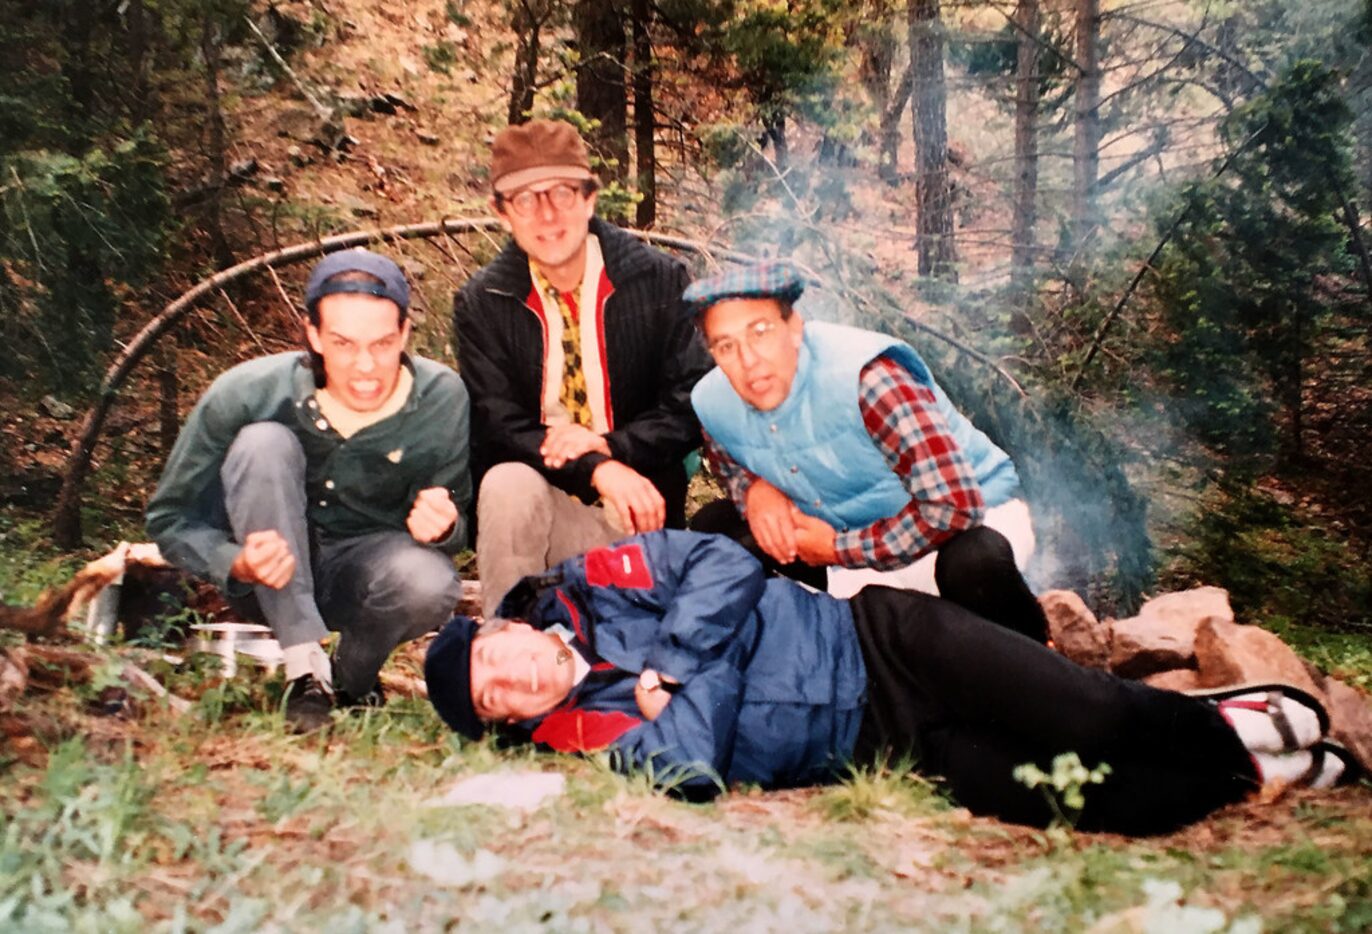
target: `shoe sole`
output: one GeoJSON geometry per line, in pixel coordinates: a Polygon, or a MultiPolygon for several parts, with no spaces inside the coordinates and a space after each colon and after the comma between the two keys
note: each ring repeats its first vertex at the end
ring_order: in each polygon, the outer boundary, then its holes
{"type": "Polygon", "coordinates": [[[1184,692],[1189,696],[1207,700],[1220,701],[1248,694],[1276,691],[1310,709],[1316,714],[1319,723],[1321,736],[1328,734],[1330,723],[1329,715],[1323,703],[1307,691],[1293,685],[1279,682],[1258,682],[1246,684],[1207,689],[1192,690],[1184,692]]]}

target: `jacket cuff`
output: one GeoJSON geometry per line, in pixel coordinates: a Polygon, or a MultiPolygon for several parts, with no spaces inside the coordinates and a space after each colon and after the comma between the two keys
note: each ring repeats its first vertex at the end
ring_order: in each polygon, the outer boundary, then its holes
{"type": "Polygon", "coordinates": [[[595,491],[592,481],[592,475],[594,471],[600,464],[613,459],[597,451],[591,451],[581,456],[571,465],[574,477],[578,485],[589,491],[594,499],[595,491]]]}
{"type": "Polygon", "coordinates": [[[450,556],[455,555],[464,549],[467,543],[467,527],[463,511],[459,509],[452,531],[447,537],[438,541],[431,543],[433,547],[450,556]]]}
{"type": "Polygon", "coordinates": [[[684,684],[700,669],[700,660],[694,653],[663,645],[649,653],[645,661],[645,666],[684,684]]]}

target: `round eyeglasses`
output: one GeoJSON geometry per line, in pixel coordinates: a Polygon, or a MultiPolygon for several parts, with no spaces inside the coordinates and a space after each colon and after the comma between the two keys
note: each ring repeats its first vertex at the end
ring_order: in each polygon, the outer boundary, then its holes
{"type": "Polygon", "coordinates": [[[767,354],[776,349],[781,343],[785,333],[782,327],[783,321],[779,319],[753,321],[738,334],[720,337],[707,344],[707,348],[716,362],[722,366],[734,364],[740,357],[742,348],[745,343],[754,354],[767,354]]]}
{"type": "Polygon", "coordinates": [[[496,194],[499,202],[508,206],[512,213],[522,218],[533,217],[542,203],[550,206],[553,210],[562,211],[569,209],[594,189],[592,181],[587,180],[579,182],[561,182],[542,190],[522,189],[512,194],[496,194]]]}

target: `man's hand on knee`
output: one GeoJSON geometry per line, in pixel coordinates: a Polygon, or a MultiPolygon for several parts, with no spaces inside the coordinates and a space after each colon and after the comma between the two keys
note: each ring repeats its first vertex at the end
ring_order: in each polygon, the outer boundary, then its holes
{"type": "Polygon", "coordinates": [[[611,460],[598,465],[592,475],[592,484],[611,509],[616,511],[627,527],[626,532],[639,533],[659,530],[665,525],[665,501],[651,481],[627,465],[611,460]]]}
{"type": "Polygon", "coordinates": [[[407,528],[414,539],[420,542],[429,543],[443,540],[452,532],[458,517],[458,512],[447,489],[443,487],[431,487],[420,491],[407,518],[407,528]]]}
{"type": "Polygon", "coordinates": [[[296,565],[296,559],[284,537],[275,530],[263,530],[249,533],[245,538],[243,546],[230,567],[230,577],[245,583],[265,586],[274,589],[281,589],[292,579],[296,565]]]}
{"type": "Polygon", "coordinates": [[[598,452],[608,457],[612,456],[608,443],[604,437],[588,428],[577,424],[563,424],[550,427],[539,450],[546,467],[554,471],[592,451],[598,452]]]}
{"type": "Polygon", "coordinates": [[[749,486],[746,496],[746,517],[751,532],[759,547],[776,561],[784,565],[795,561],[797,556],[796,530],[793,515],[794,507],[788,496],[769,482],[759,477],[749,486]]]}

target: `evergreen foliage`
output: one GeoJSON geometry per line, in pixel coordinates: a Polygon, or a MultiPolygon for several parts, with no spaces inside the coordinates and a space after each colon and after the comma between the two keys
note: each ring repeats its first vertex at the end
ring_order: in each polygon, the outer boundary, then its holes
{"type": "Polygon", "coordinates": [[[164,170],[166,156],[160,144],[143,130],[105,147],[95,147],[78,156],[44,150],[17,153],[0,162],[7,182],[0,190],[0,336],[9,353],[0,358],[0,367],[10,376],[40,375],[46,387],[60,392],[86,388],[102,355],[110,348],[121,301],[131,289],[143,287],[161,264],[169,215],[164,170]]]}
{"type": "Polygon", "coordinates": [[[1340,300],[1328,287],[1328,278],[1349,270],[1339,192],[1352,189],[1349,129],[1351,114],[1340,96],[1336,75],[1316,62],[1302,61],[1292,66],[1269,91],[1234,111],[1222,128],[1231,163],[1226,174],[1184,187],[1166,215],[1185,217],[1160,261],[1154,288],[1165,326],[1154,355],[1160,375],[1178,400],[1178,415],[1202,440],[1232,454],[1249,455],[1271,450],[1279,437],[1285,455],[1301,455],[1302,389],[1307,363],[1318,346],[1321,324],[1340,300]],[[1279,413],[1284,425],[1273,423],[1279,413]]]}

